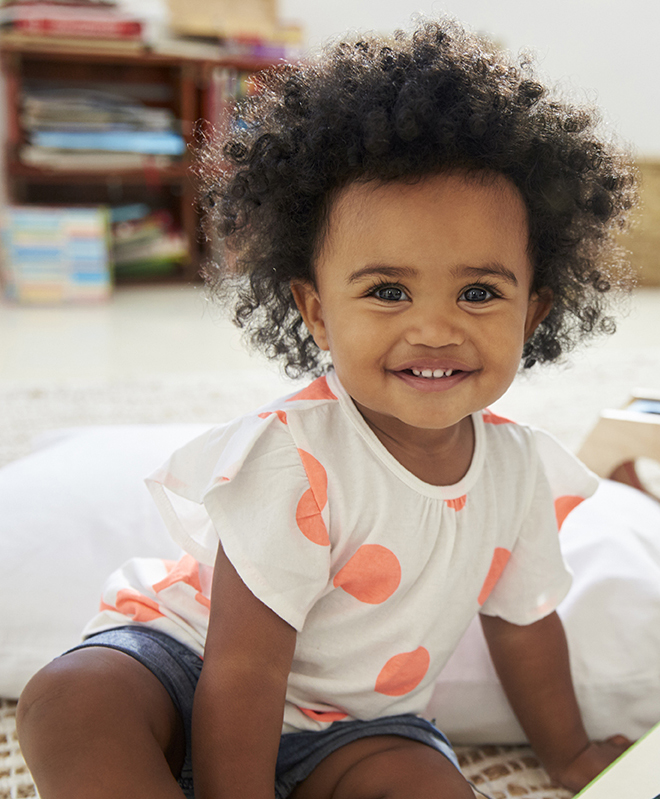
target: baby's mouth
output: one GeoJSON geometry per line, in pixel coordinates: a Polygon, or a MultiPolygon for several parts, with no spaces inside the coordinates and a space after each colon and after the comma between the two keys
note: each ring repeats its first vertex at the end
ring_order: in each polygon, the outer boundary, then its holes
{"type": "Polygon", "coordinates": [[[403,371],[416,377],[420,377],[428,379],[440,379],[444,377],[449,377],[459,372],[461,370],[449,369],[420,369],[412,368],[403,370],[403,371]]]}

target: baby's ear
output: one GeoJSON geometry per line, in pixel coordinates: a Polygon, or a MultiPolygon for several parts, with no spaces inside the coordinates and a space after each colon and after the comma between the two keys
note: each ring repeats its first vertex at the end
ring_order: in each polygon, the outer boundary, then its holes
{"type": "Polygon", "coordinates": [[[329,350],[326,328],[323,318],[321,302],[317,290],[310,281],[291,281],[290,286],[296,304],[305,324],[317,345],[322,350],[329,350]]]}
{"type": "Polygon", "coordinates": [[[529,340],[534,333],[538,326],[547,316],[552,308],[554,300],[553,292],[548,288],[541,288],[538,292],[534,292],[530,295],[525,326],[525,341],[529,340]]]}

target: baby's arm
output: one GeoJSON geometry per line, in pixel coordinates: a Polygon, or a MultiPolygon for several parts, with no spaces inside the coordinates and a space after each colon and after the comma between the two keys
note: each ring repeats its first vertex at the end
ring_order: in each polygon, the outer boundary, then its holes
{"type": "Polygon", "coordinates": [[[581,718],[570,674],[567,642],[562,623],[556,612],[528,626],[517,626],[497,617],[482,615],[480,619],[495,667],[508,699],[530,742],[551,777],[572,790],[580,790],[594,778],[631,744],[624,736],[615,736],[602,743],[590,743],[581,718]]]}
{"type": "Polygon", "coordinates": [[[200,799],[273,799],[276,758],[280,739],[287,682],[295,648],[296,631],[253,595],[245,585],[220,547],[216,561],[213,581],[210,618],[203,666],[194,701],[192,753],[196,796],[200,799]]]}

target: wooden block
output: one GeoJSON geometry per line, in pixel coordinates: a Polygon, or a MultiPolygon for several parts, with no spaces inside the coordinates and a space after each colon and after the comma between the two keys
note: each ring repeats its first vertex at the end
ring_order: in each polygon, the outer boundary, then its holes
{"type": "MultiPolygon", "coordinates": [[[[577,454],[578,458],[597,474],[602,477],[609,477],[616,468],[623,463],[644,457],[660,461],[660,415],[627,410],[624,408],[619,410],[604,410],[595,426],[586,438],[577,454]]],[[[660,392],[653,390],[635,390],[628,406],[637,399],[660,400],[660,392]]]]}

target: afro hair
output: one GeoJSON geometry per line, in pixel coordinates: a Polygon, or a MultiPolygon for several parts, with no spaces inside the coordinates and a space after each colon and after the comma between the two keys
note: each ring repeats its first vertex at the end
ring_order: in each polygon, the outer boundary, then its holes
{"type": "Polygon", "coordinates": [[[553,308],[524,347],[522,366],[555,361],[585,337],[615,329],[606,312],[609,289],[627,282],[627,265],[616,239],[636,201],[636,173],[627,154],[598,134],[598,115],[592,110],[563,102],[535,78],[529,59],[512,60],[451,20],[421,21],[413,32],[396,32],[392,37],[366,36],[333,43],[305,63],[280,65],[258,75],[260,92],[238,106],[224,132],[205,139],[198,152],[197,170],[208,233],[222,242],[217,259],[205,265],[205,273],[211,292],[233,306],[235,320],[253,346],[282,363],[290,376],[322,374],[329,364],[305,327],[290,290],[291,281],[314,281],[314,261],[322,243],[331,204],[339,191],[352,181],[408,181],[454,169],[499,172],[517,187],[528,210],[530,255],[534,271],[533,290],[552,292],[553,308]]]}

